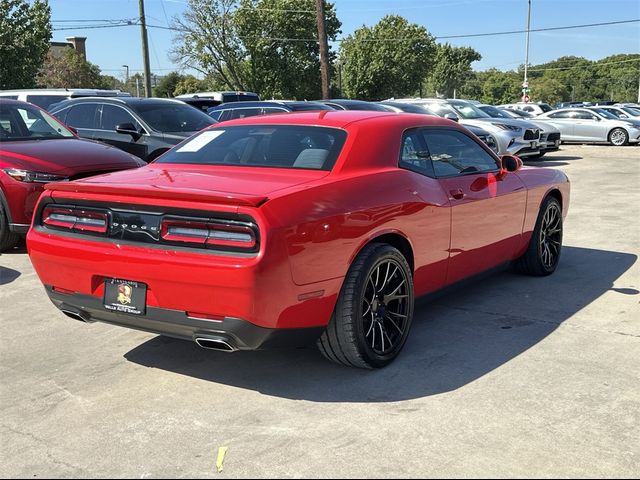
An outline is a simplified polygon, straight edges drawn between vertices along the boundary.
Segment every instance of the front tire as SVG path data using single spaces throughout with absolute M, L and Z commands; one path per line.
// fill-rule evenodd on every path
M 356 258 L 347 274 L 332 317 L 326 330 L 318 341 L 318 346 L 321 352 L 327 359 L 342 365 L 369 369 L 385 367 L 396 358 L 405 344 L 413 318 L 414 300 L 413 280 L 410 267 L 404 256 L 395 248 L 386 244 L 375 243 L 366 246 Z
M 612 145 L 617 146 L 624 146 L 628 144 L 629 138 L 627 131 L 622 128 L 614 128 L 609 134 L 609 141 Z
M 515 263 L 516 270 L 529 275 L 538 276 L 544 276 L 552 274 L 556 270 L 559 260 L 562 246 L 563 226 L 562 209 L 560 203 L 556 198 L 549 196 L 543 201 L 527 251 Z
M 0 202 L 0 252 L 8 250 L 16 246 L 18 243 L 21 237 L 17 234 L 10 231 L 8 219 L 3 207 L 2 202 Z

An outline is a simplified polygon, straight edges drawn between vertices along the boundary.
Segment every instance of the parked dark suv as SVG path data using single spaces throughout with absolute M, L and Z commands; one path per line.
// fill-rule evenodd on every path
M 209 108 L 206 113 L 217 121 L 225 121 L 240 118 L 277 113 L 282 113 L 298 111 L 336 110 L 332 107 L 318 102 L 308 101 L 273 100 L 269 101 L 234 102 L 224 103 L 216 107 Z
M 101 98 L 93 97 L 65 101 L 56 106 L 52 113 L 67 125 L 75 129 L 80 137 L 99 141 L 110 144 L 135 155 L 148 162 L 153 160 L 166 151 L 186 138 L 215 122 L 208 115 L 177 100 L 152 98 Z

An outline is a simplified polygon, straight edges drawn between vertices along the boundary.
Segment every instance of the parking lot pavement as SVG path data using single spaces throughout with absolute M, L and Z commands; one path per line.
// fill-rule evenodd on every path
M 101 324 L 85 325 L 66 318 L 50 304 L 23 250 L 0 256 L 0 477 L 413 477 L 491 476 L 580 477 L 637 477 L 640 473 L 640 280 L 639 267 L 640 148 L 564 146 L 561 151 L 531 163 L 565 170 L 572 180 L 572 201 L 565 229 L 565 246 L 558 271 L 549 278 L 529 278 L 504 271 L 420 305 L 406 349 L 394 364 L 381 371 L 359 371 L 329 364 L 313 349 L 228 354 L 204 351 L 193 344 Z M 222 474 L 215 471 L 218 447 L 228 447 Z

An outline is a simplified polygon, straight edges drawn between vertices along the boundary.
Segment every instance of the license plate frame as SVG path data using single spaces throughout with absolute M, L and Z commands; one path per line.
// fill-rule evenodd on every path
M 146 314 L 146 307 L 147 285 L 141 282 L 114 278 L 109 278 L 104 280 L 104 290 L 103 305 L 105 309 L 113 312 L 139 316 Z

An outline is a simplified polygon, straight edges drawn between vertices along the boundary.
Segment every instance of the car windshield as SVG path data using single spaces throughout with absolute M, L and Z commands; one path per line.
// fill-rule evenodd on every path
M 217 165 L 230 166 L 285 168 L 294 169 L 331 170 L 341 150 L 347 135 L 345 131 L 340 129 L 311 126 L 273 125 L 251 125 L 209 129 L 202 132 L 159 158 L 155 163 L 170 164 Z
M 481 110 L 490 116 L 494 118 L 513 118 L 510 115 L 493 106 L 488 105 L 486 106 L 479 107 Z
M 59 139 L 70 138 L 74 137 L 73 133 L 58 121 L 47 113 L 37 108 L 22 104 L 12 104 L 0 102 L 0 140 L 22 141 L 27 140 Z
M 618 120 L 617 116 L 603 109 L 597 108 L 590 109 L 603 117 L 609 119 Z
M 159 132 L 195 132 L 207 127 L 215 123 L 213 119 L 206 114 L 192 107 L 182 103 L 164 102 L 158 102 L 142 103 L 130 105 L 150 127 Z
M 528 112 L 522 111 L 523 110 L 511 109 L 501 109 L 503 110 L 500 110 L 509 115 L 513 118 L 529 118 L 534 117 L 534 115 Z
M 460 117 L 468 119 L 485 118 L 490 118 L 490 116 L 481 110 L 477 107 L 471 104 L 465 103 L 454 103 L 450 104 Z
M 627 107 L 622 107 L 622 110 L 629 114 L 633 116 L 640 116 L 640 110 L 639 108 Z

